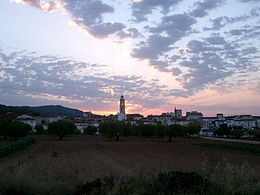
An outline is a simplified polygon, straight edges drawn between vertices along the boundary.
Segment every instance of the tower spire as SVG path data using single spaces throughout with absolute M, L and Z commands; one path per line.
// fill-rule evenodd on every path
M 125 100 L 123 95 L 121 95 L 120 102 L 120 113 L 126 114 L 125 113 Z

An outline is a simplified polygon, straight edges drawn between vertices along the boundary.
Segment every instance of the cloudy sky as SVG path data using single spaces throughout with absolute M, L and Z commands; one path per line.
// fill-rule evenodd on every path
M 118 102 L 122 93 L 126 99 L 127 113 L 156 114 L 173 111 L 174 107 L 181 108 L 184 112 L 194 110 L 202 111 L 205 116 L 212 116 L 219 112 L 226 115 L 239 114 L 249 114 L 260 115 L 260 0 L 103 0 L 0 0 L 0 104 L 11 105 L 28 105 L 32 106 L 56 104 L 101 114 L 118 113 Z

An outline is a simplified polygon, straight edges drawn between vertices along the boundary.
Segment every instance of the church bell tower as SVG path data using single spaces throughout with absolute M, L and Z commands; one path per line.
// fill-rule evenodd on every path
M 126 114 L 125 113 L 125 100 L 123 94 L 120 99 L 120 113 Z

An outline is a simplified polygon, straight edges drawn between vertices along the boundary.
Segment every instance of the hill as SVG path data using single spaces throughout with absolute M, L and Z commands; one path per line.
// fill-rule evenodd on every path
M 58 115 L 77 116 L 82 116 L 83 114 L 83 112 L 79 110 L 70 108 L 64 107 L 60 105 L 50 105 L 34 107 L 26 106 L 11 106 L 1 105 L 0 103 L 0 113 L 1 115 L 11 112 L 22 114 L 26 114 L 45 115 Z

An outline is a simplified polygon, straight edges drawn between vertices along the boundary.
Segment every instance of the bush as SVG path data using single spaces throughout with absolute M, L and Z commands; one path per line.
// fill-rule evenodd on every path
M 97 128 L 94 126 L 89 126 L 85 128 L 84 131 L 85 135 L 95 135 L 97 131 Z
M 7 145 L 0 146 L 0 157 L 2 157 L 10 154 L 11 153 L 22 149 L 29 145 L 30 145 L 36 141 L 34 137 L 28 137 L 30 138 L 25 138 L 25 139 L 13 142 Z
M 209 184 L 207 180 L 200 175 L 196 173 L 172 172 L 165 172 L 158 174 L 160 175 L 153 179 L 147 179 L 143 177 L 138 178 L 132 177 L 124 179 L 120 179 L 110 176 L 102 179 L 98 178 L 91 182 L 87 182 L 86 184 L 78 186 L 78 190 L 74 194 L 111 194 L 113 191 L 113 194 L 149 194 L 153 195 L 158 194 L 181 194 L 186 193 L 197 194 L 201 194 L 207 190 Z

